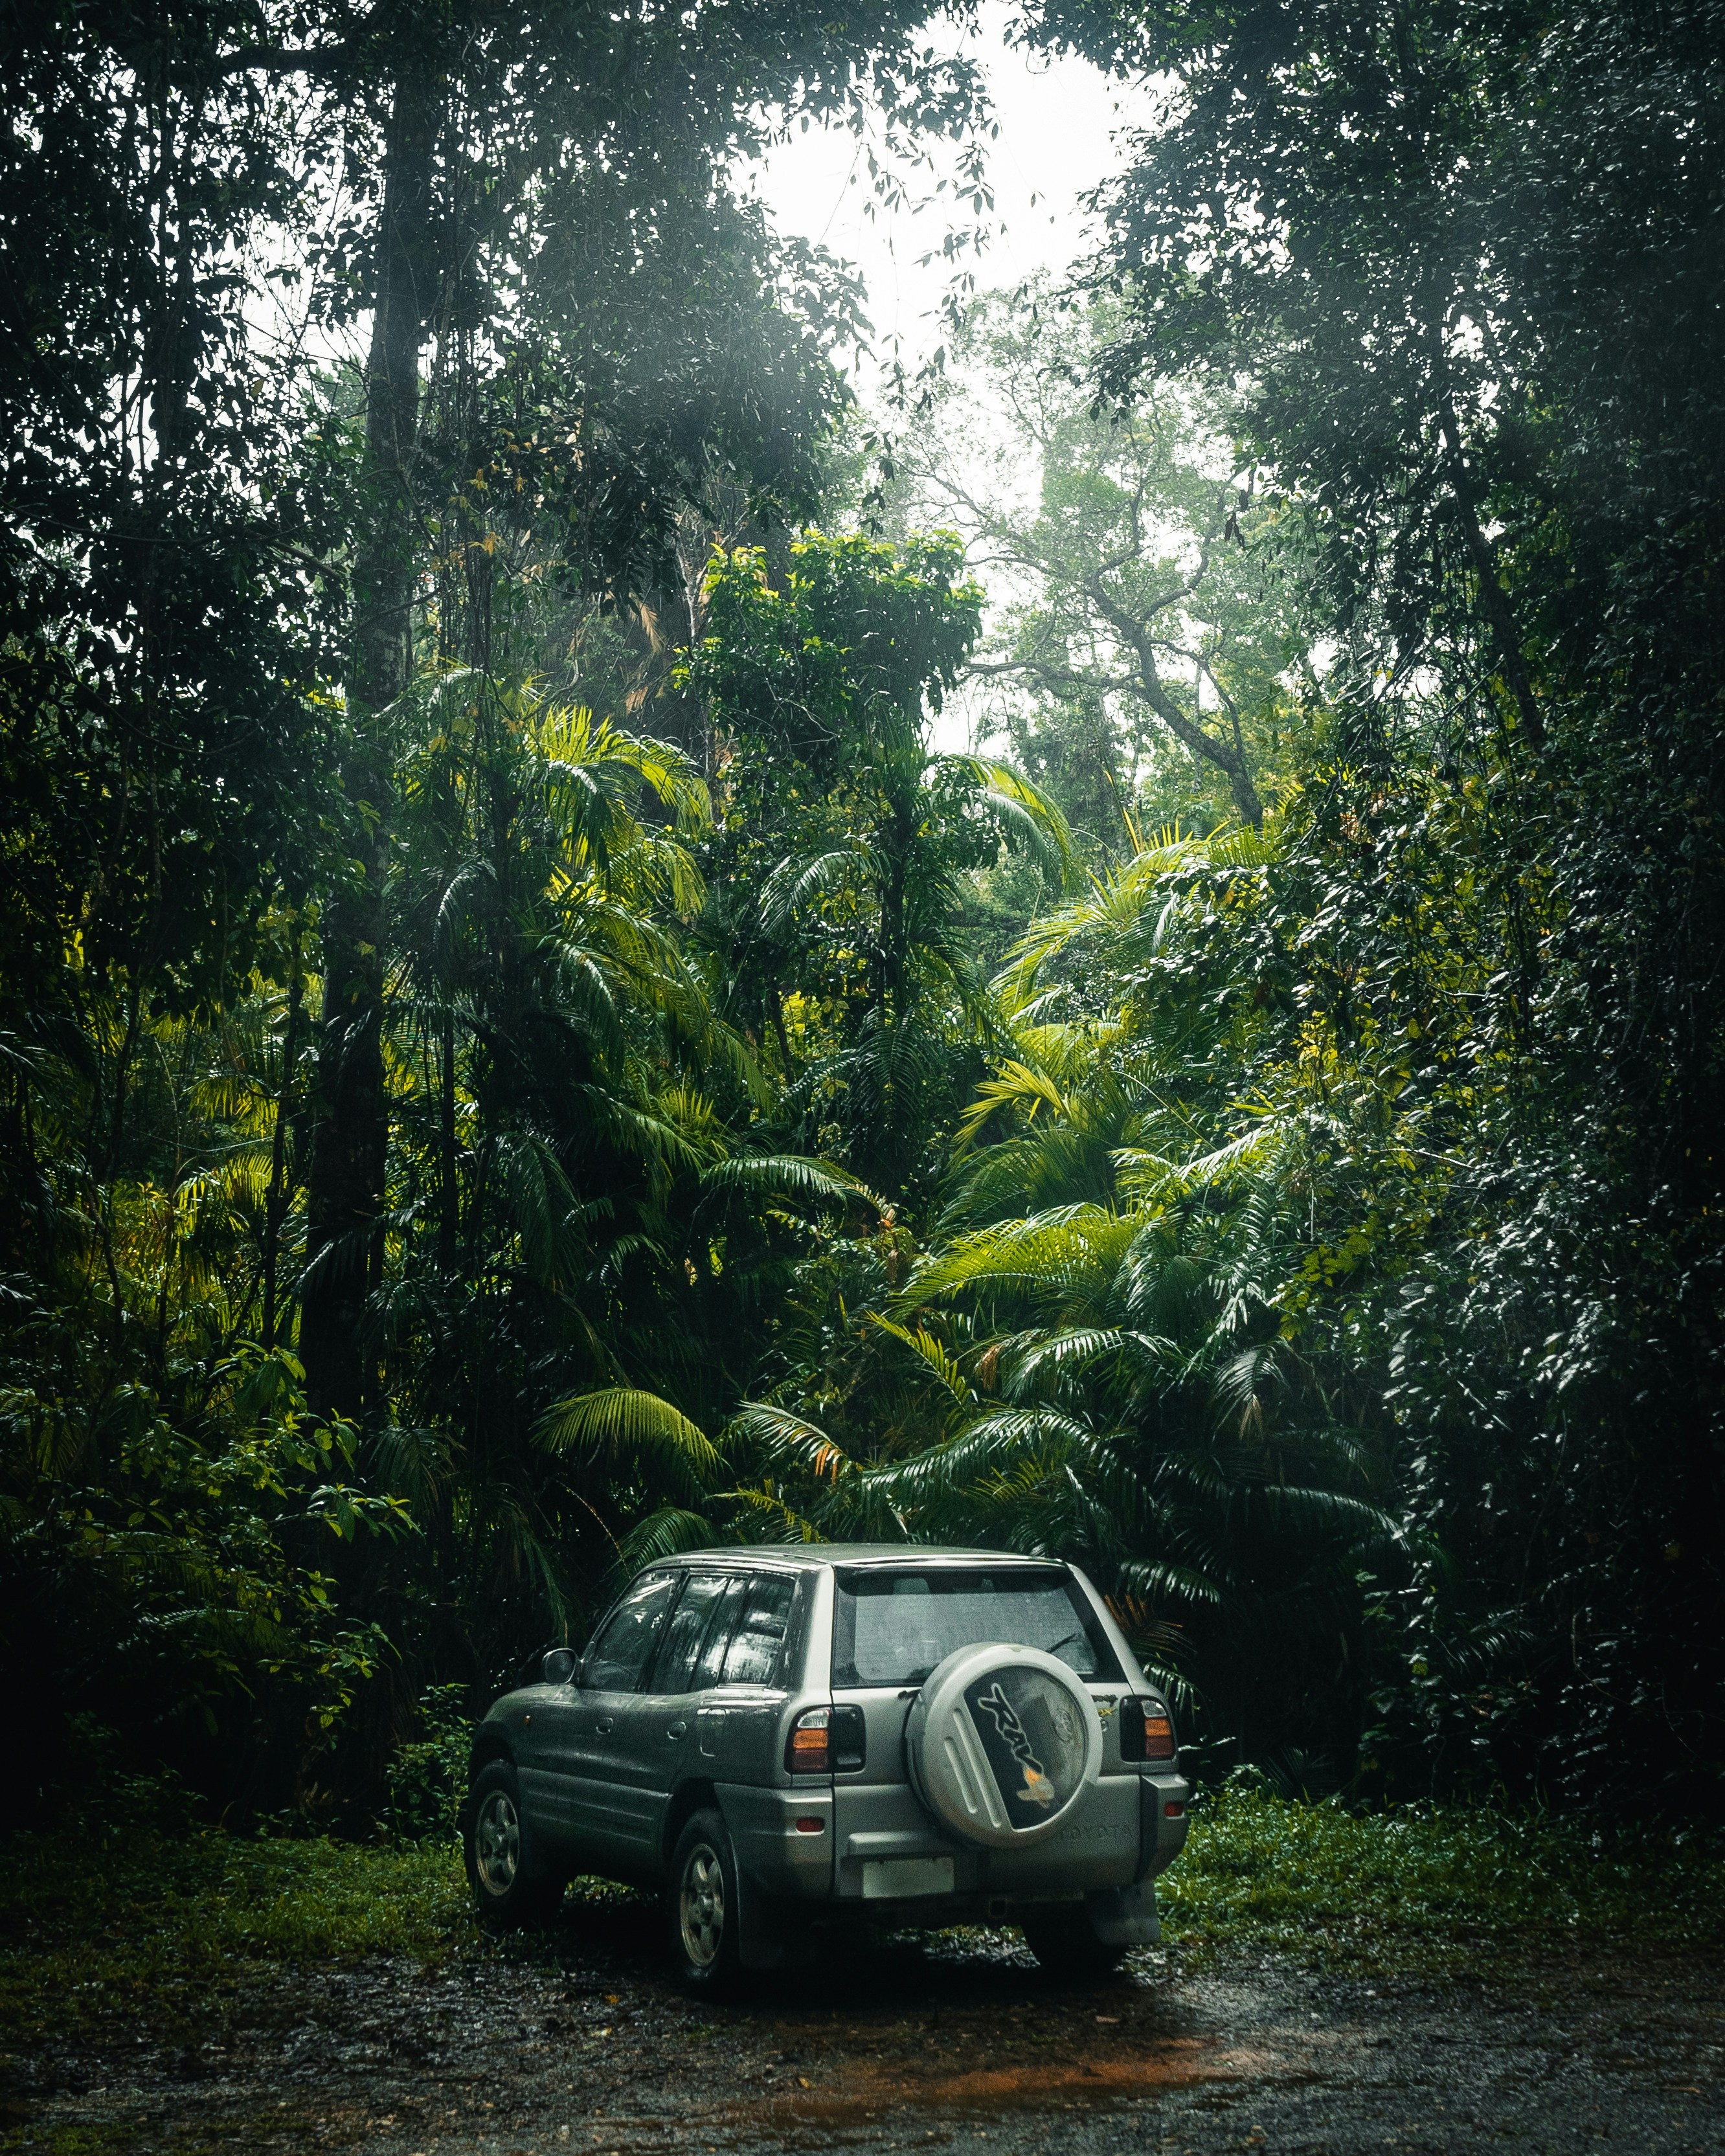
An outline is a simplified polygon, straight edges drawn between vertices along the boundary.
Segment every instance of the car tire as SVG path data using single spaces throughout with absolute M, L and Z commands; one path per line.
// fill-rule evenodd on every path
M 677 1840 L 670 1869 L 668 1902 L 669 1929 L 673 1962 L 684 1989 L 696 1994 L 718 1998 L 735 1989 L 740 1974 L 739 1942 L 741 1914 L 736 1856 L 722 1817 L 716 1809 L 696 1811 L 685 1823 Z
M 499 1758 L 485 1764 L 473 1779 L 465 1813 L 463 1841 L 467 1875 L 480 1920 L 490 1928 L 506 1931 L 547 1919 L 561 1902 L 564 1882 L 542 1867 L 522 1810 L 516 1769 L 511 1762 Z
M 1125 1946 L 1106 1942 L 1098 1937 L 1086 1914 L 1081 1911 L 1026 1918 L 1022 1927 L 1025 1941 L 1040 1966 L 1050 1975 L 1064 1980 L 1101 1979 L 1117 1972 L 1128 1951 Z

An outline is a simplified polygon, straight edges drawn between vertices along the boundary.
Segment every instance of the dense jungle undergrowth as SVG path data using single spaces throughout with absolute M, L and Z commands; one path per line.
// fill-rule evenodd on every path
M 860 295 L 839 264 L 776 234 L 738 185 L 737 157 L 801 121 L 871 129 L 883 182 L 942 137 L 980 190 L 988 124 L 975 70 L 927 39 L 922 0 L 755 10 L 481 0 L 118 6 L 14 12 L 0 172 L 0 1667 L 23 1753 L 0 1801 L 32 1833 L 116 1772 L 180 1778 L 228 1894 L 178 1887 L 191 1855 L 133 1843 L 152 1938 L 241 1943 L 243 1905 L 357 1951 L 317 1881 L 363 1876 L 377 1946 L 451 1938 L 446 1857 L 378 1855 L 443 1789 L 465 1723 L 536 1645 L 578 1637 L 641 1562 L 702 1543 L 864 1537 L 1056 1553 L 1086 1567 L 1173 1697 L 1201 1780 L 1248 1768 L 1312 1810 L 1231 1794 L 1175 1897 L 1194 1935 L 1296 1937 L 1350 1864 L 1384 1873 L 1384 1910 L 1517 1909 L 1541 1925 L 1630 1921 L 1630 1874 L 1586 1853 L 1628 1786 L 1662 1835 L 1718 1812 L 1725 1610 L 1725 292 L 1721 6 L 1244 0 L 1229 13 L 1042 0 L 1014 33 L 1113 69 L 1132 100 L 1095 257 L 1068 282 L 966 297 L 934 373 L 875 424 L 853 401 Z M 222 1834 L 287 1818 L 354 1846 Z M 1702 1858 L 1676 1854 L 1672 1906 L 1694 1906 Z M 30 1841 L 62 1894 L 85 1858 Z

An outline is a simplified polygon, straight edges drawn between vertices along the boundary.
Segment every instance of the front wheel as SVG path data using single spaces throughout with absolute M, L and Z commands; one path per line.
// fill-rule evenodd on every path
M 531 1837 L 522 1815 L 515 1767 L 506 1760 L 494 1760 L 481 1768 L 471 1784 L 464 1831 L 464 1851 L 468 1877 L 480 1921 L 495 1928 L 507 1929 L 542 1919 L 552 1912 L 562 1897 L 562 1882 L 536 1868 Z
M 672 1955 L 684 1989 L 699 1994 L 717 1996 L 734 1987 L 738 1972 L 739 1894 L 734 1853 L 722 1817 L 716 1810 L 704 1810 L 691 1815 L 679 1836 L 671 1866 L 669 1916 Z

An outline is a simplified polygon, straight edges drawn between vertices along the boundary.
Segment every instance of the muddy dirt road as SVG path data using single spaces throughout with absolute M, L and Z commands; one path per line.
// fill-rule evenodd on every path
M 526 1954 L 429 1972 L 403 1963 L 321 1974 L 255 1967 L 167 2043 L 144 2025 L 17 2064 L 7 2147 L 71 2152 L 325 2151 L 372 2156 L 737 2156 L 738 2152 L 940 2149 L 973 2156 L 1264 2149 L 1313 2156 L 1422 2151 L 1725 2150 L 1725 1971 L 1691 1962 L 1635 1963 L 1599 1950 L 1495 1980 L 1423 1986 L 1328 1979 L 1256 1959 L 1194 1974 L 1175 1953 L 1140 1955 L 1122 1979 L 1078 1988 L 1047 1980 L 1007 1933 L 886 1946 L 839 1969 L 777 1981 L 746 2004 L 721 2009 L 685 2000 L 666 1981 L 649 1904 L 572 1911 Z

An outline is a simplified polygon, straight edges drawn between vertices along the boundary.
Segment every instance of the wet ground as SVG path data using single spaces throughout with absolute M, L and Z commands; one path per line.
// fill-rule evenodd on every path
M 1725 1971 L 1690 1961 L 1640 1962 L 1601 1950 L 1492 1978 L 1425 1984 L 1333 1979 L 1261 1959 L 1193 1971 L 1175 1952 L 1138 1954 L 1121 1978 L 1076 1987 L 1044 1977 L 1010 1933 L 965 1935 L 857 1952 L 844 1968 L 767 1981 L 746 2003 L 721 2007 L 685 2000 L 667 1980 L 649 1903 L 572 1909 L 553 1933 L 516 1955 L 429 1972 L 405 1962 L 319 1974 L 262 1966 L 236 1971 L 232 1989 L 187 2010 L 170 2041 L 145 2021 L 14 2063 L 6 2147 L 83 2152 L 326 2151 L 338 2156 L 719 2156 L 755 2151 L 935 2149 L 979 2156 L 1270 2150 L 1307 2156 L 1425 2151 L 1725 2150 Z

